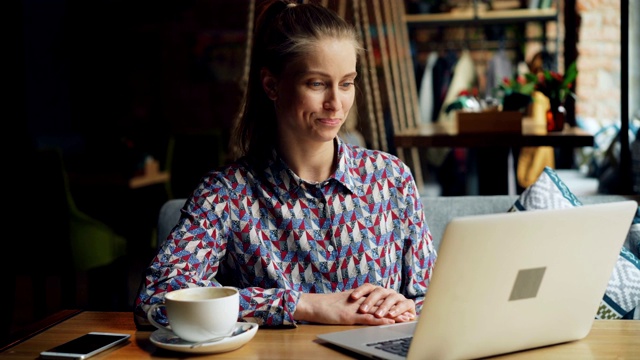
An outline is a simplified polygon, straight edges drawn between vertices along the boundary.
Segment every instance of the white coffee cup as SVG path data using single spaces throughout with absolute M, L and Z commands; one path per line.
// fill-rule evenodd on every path
M 239 307 L 239 293 L 237 289 L 232 287 L 196 287 L 176 290 L 166 293 L 164 303 L 153 304 L 147 312 L 147 317 L 150 323 L 160 329 L 167 329 L 186 341 L 195 342 L 204 341 L 213 338 L 230 335 L 233 331 L 237 322 Z M 159 323 L 154 319 L 157 308 L 165 307 L 169 325 L 165 326 Z

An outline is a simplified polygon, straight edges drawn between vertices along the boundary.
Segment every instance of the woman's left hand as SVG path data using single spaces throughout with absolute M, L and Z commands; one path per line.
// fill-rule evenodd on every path
M 405 298 L 403 295 L 393 290 L 367 283 L 353 290 L 351 297 L 354 301 L 366 297 L 360 306 L 358 311 L 361 313 L 369 313 L 379 318 L 385 317 L 393 319 L 396 322 L 403 322 L 415 320 L 416 315 L 415 304 L 413 300 Z

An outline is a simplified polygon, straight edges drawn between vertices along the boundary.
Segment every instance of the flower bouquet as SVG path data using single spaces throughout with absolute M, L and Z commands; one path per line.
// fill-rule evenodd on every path
M 499 89 L 503 92 L 503 100 L 502 98 L 503 111 L 523 111 L 526 106 L 532 101 L 532 94 L 536 87 L 536 85 L 538 80 L 535 74 L 527 73 L 529 74 L 519 75 L 514 79 L 504 78 L 502 83 L 499 85 Z
M 563 75 L 557 72 L 546 70 L 538 74 L 537 84 L 536 85 L 535 90 L 539 91 L 549 98 L 550 102 L 555 102 L 559 104 L 563 103 L 568 95 L 575 96 L 572 91 L 574 84 L 573 84 L 577 76 L 577 67 L 574 61 L 568 68 L 565 74 Z
M 575 96 L 572 90 L 577 74 L 577 67 L 575 61 L 570 64 L 564 76 L 557 72 L 546 70 L 538 74 L 537 82 L 535 89 L 549 98 L 550 108 L 547 112 L 547 131 L 561 131 L 564 126 L 564 101 L 568 95 Z

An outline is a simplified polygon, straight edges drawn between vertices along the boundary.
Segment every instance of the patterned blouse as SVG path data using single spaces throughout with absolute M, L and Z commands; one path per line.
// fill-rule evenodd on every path
M 232 285 L 240 289 L 239 319 L 268 326 L 286 325 L 295 326 L 294 313 L 301 293 L 328 293 L 353 289 L 367 282 L 395 290 L 416 302 L 416 310 L 420 311 L 436 258 L 436 254 L 413 177 L 408 167 L 393 155 L 350 145 L 336 137 L 338 148 L 338 167 L 332 177 L 320 183 L 309 183 L 299 177 L 275 154 L 266 170 L 258 172 L 243 160 L 206 174 L 183 208 L 180 219 L 146 271 L 143 287 L 136 301 L 135 318 L 137 324 L 147 324 L 146 311 L 152 303 L 162 302 L 165 292 L 187 287 Z

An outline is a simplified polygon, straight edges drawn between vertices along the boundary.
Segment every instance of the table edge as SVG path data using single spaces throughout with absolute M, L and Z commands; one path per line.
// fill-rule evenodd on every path
M 35 336 L 63 322 L 85 311 L 81 309 L 65 309 L 54 313 L 28 326 L 26 330 L 23 333 L 19 332 L 16 334 L 9 336 L 8 341 L 0 346 L 0 353 L 1 353 L 21 343 L 26 341 Z

